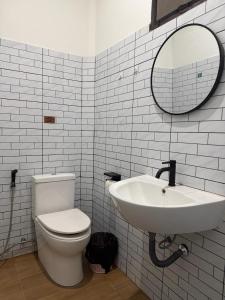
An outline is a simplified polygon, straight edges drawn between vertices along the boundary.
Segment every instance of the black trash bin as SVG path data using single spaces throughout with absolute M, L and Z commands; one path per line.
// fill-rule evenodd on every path
M 95 265 L 101 265 L 101 267 L 105 270 L 105 274 L 109 272 L 114 262 L 118 252 L 118 241 L 116 237 L 111 233 L 103 232 L 99 232 L 92 234 L 88 245 L 87 246 L 85 255 L 90 264 Z

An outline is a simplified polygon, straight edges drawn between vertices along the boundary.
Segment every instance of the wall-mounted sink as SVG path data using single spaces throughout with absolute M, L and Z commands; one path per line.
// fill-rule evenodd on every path
M 110 186 L 109 191 L 120 212 L 128 222 L 136 227 L 149 232 L 170 234 L 181 233 L 187 233 L 205 231 L 217 227 L 222 221 L 225 214 L 225 197 L 195 189 L 186 186 L 178 185 L 174 187 L 168 187 L 168 182 L 164 180 L 158 179 L 149 175 L 143 175 L 118 182 Z

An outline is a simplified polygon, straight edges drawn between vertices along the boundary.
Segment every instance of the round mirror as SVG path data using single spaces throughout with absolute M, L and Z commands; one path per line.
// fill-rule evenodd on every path
M 151 76 L 151 87 L 153 96 L 156 103 L 163 111 L 172 114 L 182 114 L 193 111 L 206 102 L 215 90 L 218 84 L 222 74 L 224 63 L 223 49 L 217 37 L 211 30 L 204 26 L 199 24 L 190 24 L 182 27 L 177 30 L 168 37 L 159 50 L 154 61 Z

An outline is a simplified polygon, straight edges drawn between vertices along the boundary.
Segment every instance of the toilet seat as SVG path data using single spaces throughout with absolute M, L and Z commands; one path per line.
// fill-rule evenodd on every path
M 85 239 L 91 234 L 91 229 L 90 227 L 86 230 L 82 232 L 75 234 L 61 234 L 53 232 L 48 229 L 36 218 L 36 223 L 43 232 L 44 233 L 50 238 L 54 240 L 57 240 L 61 242 L 67 243 L 71 243 Z
M 69 237 L 70 235 L 74 236 L 78 236 L 79 234 L 84 232 L 88 230 L 90 226 L 91 222 L 88 216 L 81 211 L 80 209 L 76 208 L 75 209 L 71 209 L 57 212 L 50 213 L 37 216 L 37 219 L 40 224 L 47 230 L 57 235 L 58 236 L 65 236 Z

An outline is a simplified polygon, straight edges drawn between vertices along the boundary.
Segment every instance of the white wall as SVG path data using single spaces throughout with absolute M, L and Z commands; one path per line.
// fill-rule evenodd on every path
M 26 43 L 48 48 L 55 50 L 72 53 L 85 56 L 93 55 L 95 50 L 95 0 L 0 0 L 0 37 Z
M 151 0 L 96 0 L 96 54 L 104 50 L 113 45 L 117 42 L 123 39 L 144 26 L 149 25 L 150 21 L 151 11 Z
M 55 50 L 72 53 L 84 56 L 91 56 L 102 51 L 128 36 L 134 32 L 150 23 L 151 7 L 151 0 L 0 0 L 0 37 L 26 43 L 48 48 Z

